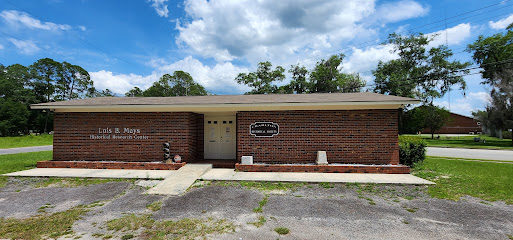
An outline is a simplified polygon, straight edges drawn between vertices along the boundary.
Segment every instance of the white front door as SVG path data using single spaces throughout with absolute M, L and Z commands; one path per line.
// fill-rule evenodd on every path
M 235 117 L 211 116 L 213 117 L 205 117 L 204 124 L 205 124 L 204 129 L 204 159 L 236 159 L 236 130 Z

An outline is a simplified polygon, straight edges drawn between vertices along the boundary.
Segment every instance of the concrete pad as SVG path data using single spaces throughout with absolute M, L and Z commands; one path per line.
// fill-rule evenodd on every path
M 199 178 L 206 172 L 212 169 L 212 164 L 186 164 L 186 165 L 175 171 L 173 175 L 167 178 L 163 181 L 154 187 L 148 190 L 147 193 L 150 194 L 178 195 L 184 194 L 189 187 Z
M 33 169 L 16 172 L 5 174 L 2 175 L 7 176 L 13 176 L 36 177 L 69 177 L 92 178 L 132 178 L 155 179 L 163 179 L 168 177 L 174 174 L 175 170 L 144 170 L 114 169 L 86 169 L 64 168 L 36 168 Z
M 233 180 L 233 177 L 235 174 L 236 173 L 234 169 L 227 169 L 215 168 L 217 169 L 212 169 L 201 176 L 200 179 L 205 180 L 210 180 L 208 179 L 217 180 L 224 180 L 229 181 Z
M 199 177 L 204 180 L 217 180 L 240 181 L 273 181 L 296 182 L 323 182 L 342 183 L 347 182 L 351 183 L 355 182 L 362 183 L 380 183 L 403 184 L 434 184 L 434 183 L 410 174 L 377 174 L 355 173 L 313 173 L 277 172 L 237 172 L 231 169 L 213 169 Z

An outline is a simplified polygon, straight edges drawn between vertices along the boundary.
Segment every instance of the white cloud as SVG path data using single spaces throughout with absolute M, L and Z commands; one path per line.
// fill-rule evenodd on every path
M 155 10 L 160 17 L 168 17 L 168 13 L 169 13 L 168 7 L 166 3 L 169 0 L 148 0 L 146 1 L 151 2 L 151 5 Z
M 159 76 L 152 74 L 147 76 L 143 76 L 131 73 L 129 74 L 115 74 L 110 71 L 101 70 L 97 72 L 90 72 L 90 76 L 94 83 L 94 86 L 98 89 L 108 89 L 117 94 L 122 96 L 131 89 L 136 86 L 142 89 L 145 89 L 151 86 L 152 83 L 158 80 Z
M 164 74 L 167 73 L 172 74 L 176 71 L 181 70 L 190 73 L 194 80 L 206 88 L 206 90 L 219 94 L 241 94 L 250 90 L 247 86 L 237 84 L 234 80 L 238 73 L 243 72 L 248 72 L 248 69 L 235 66 L 231 63 L 220 63 L 211 67 L 205 65 L 196 59 L 189 56 L 179 61 L 169 64 L 159 65 L 153 73 L 147 76 L 143 76 L 135 74 L 115 74 L 109 71 L 102 70 L 97 72 L 90 72 L 91 78 L 94 82 L 95 87 L 99 89 L 109 89 L 115 93 L 124 96 L 125 93 L 136 86 L 144 90 L 148 88 Z M 153 62 L 160 64 L 165 63 L 160 59 Z
M 450 45 L 456 45 L 462 43 L 471 36 L 471 27 L 470 23 L 462 23 L 446 30 L 442 30 L 435 32 L 427 34 L 429 36 L 434 36 L 436 35 L 435 39 L 431 42 L 429 43 L 429 47 L 435 47 L 441 45 L 445 45 L 446 41 L 446 35 L 447 37 L 447 43 Z
M 82 31 L 86 31 L 88 29 L 84 26 L 81 25 L 77 27 Z
M 7 39 L 18 49 L 19 49 L 22 54 L 26 54 L 29 55 L 38 52 L 40 49 L 33 41 L 29 40 L 19 40 L 12 38 Z
M 491 98 L 489 93 L 487 92 L 470 92 L 469 94 L 469 98 L 480 102 L 483 103 L 483 106 L 491 102 Z
M 471 92 L 465 97 L 457 98 L 451 101 L 450 105 L 447 100 L 434 100 L 434 104 L 439 106 L 444 107 L 452 112 L 467 116 L 471 116 L 471 112 L 478 110 L 483 110 L 486 105 L 489 101 L 490 97 L 488 93 L 484 92 Z
M 13 26 L 23 25 L 27 27 L 32 28 L 55 31 L 56 30 L 70 30 L 72 26 L 65 24 L 57 24 L 50 22 L 42 22 L 39 20 L 34 18 L 27 13 L 14 10 L 5 10 L 0 13 L 0 17 L 4 19 L 8 23 Z
M 376 14 L 378 19 L 382 21 L 389 22 L 397 22 L 403 20 L 424 16 L 429 12 L 429 8 L 425 7 L 418 3 L 414 1 L 406 0 L 402 0 L 402 1 L 386 3 L 381 5 L 378 9 Z
M 250 90 L 247 86 L 237 84 L 235 80 L 234 80 L 237 75 L 242 72 L 248 72 L 248 69 L 235 66 L 231 62 L 219 63 L 212 67 L 205 65 L 193 57 L 189 56 L 177 62 L 159 67 L 157 71 L 161 75 L 165 73 L 171 74 L 175 71 L 181 70 L 190 73 L 194 80 L 206 88 L 208 91 L 220 94 L 241 94 Z
M 489 24 L 490 28 L 498 30 L 501 29 L 505 29 L 509 24 L 513 23 L 513 14 L 505 18 L 501 19 L 501 20 L 495 22 L 491 21 L 489 21 Z
M 187 47 L 204 57 L 211 57 L 219 61 L 228 61 L 238 58 L 245 58 L 253 63 L 270 59 L 284 59 L 297 54 L 309 55 L 316 50 L 330 50 L 344 40 L 349 40 L 358 37 L 360 33 L 368 30 L 360 26 L 359 22 L 364 20 L 375 11 L 373 0 L 361 0 L 341 1 L 337 0 L 325 1 L 275 1 L 271 0 L 257 1 L 249 0 L 243 1 L 207 0 L 187 0 L 184 7 L 191 20 L 183 22 L 177 21 L 175 26 L 180 32 L 176 39 L 177 44 Z
M 394 59 L 398 58 L 397 54 L 392 52 L 394 46 L 390 45 L 377 45 L 379 46 L 369 48 L 365 50 L 353 48 L 353 52 L 349 57 L 344 60 L 343 67 L 343 71 L 351 73 L 352 72 L 360 73 L 364 79 L 368 81 L 371 79 L 373 79 L 371 71 L 375 69 L 379 62 L 380 61 L 387 62 Z
M 4 46 L 0 44 L 0 50 L 4 49 Z

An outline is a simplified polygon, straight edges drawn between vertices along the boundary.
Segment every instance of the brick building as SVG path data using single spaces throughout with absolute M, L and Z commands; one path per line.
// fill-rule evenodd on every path
M 398 109 L 405 104 L 416 104 L 419 100 L 373 93 L 321 93 L 317 94 L 202 96 L 131 98 L 123 97 L 107 97 L 55 102 L 32 105 L 32 109 L 49 109 L 55 112 L 53 161 L 40 163 L 39 167 L 135 168 L 144 169 L 175 169 L 177 164 L 165 164 L 163 144 L 168 142 L 171 156 L 178 155 L 187 163 L 211 162 L 216 166 L 235 166 L 242 171 L 310 171 L 333 172 L 402 172 L 410 171 L 399 164 L 398 143 Z M 325 151 L 330 166 L 315 165 L 318 151 Z M 242 156 L 252 156 L 254 164 L 240 165 Z
M 434 133 L 438 134 L 480 134 L 483 132 L 482 127 L 480 122 L 474 118 L 454 113 L 450 113 L 450 121 L 444 126 Z M 430 133 L 430 128 L 422 129 L 422 133 Z

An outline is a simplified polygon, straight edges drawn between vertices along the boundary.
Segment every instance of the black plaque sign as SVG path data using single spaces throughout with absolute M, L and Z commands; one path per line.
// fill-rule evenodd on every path
M 279 128 L 278 124 L 271 122 L 256 122 L 250 125 L 250 134 L 256 137 L 272 137 L 279 134 Z

